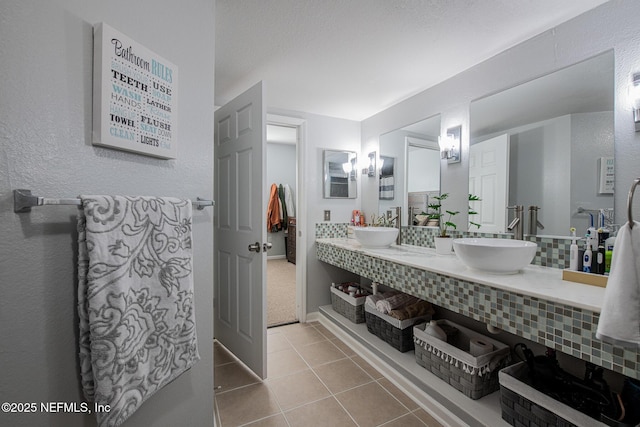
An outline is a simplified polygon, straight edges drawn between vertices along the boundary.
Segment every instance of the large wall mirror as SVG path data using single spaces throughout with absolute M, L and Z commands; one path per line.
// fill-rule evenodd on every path
M 357 194 L 357 172 L 358 167 L 357 160 L 357 153 L 349 151 L 323 150 L 323 198 L 356 198 Z
M 402 223 L 406 225 L 409 218 L 409 207 L 413 207 L 416 214 L 427 211 L 427 207 L 433 195 L 438 195 L 440 190 L 440 153 L 438 143 L 438 137 L 440 133 L 440 114 L 382 135 L 379 139 L 380 164 L 379 166 L 380 174 L 378 178 L 378 208 L 379 214 L 383 214 L 392 208 L 398 206 L 402 207 L 403 216 Z M 415 217 L 410 220 L 415 222 Z
M 571 226 L 576 227 L 578 235 L 584 235 L 590 222 L 590 212 L 594 214 L 596 222 L 601 208 L 609 221 L 613 219 L 613 184 L 614 134 L 613 123 L 614 91 L 614 51 L 608 51 L 593 58 L 493 95 L 471 102 L 470 114 L 469 192 L 481 196 L 482 202 L 474 202 L 474 208 L 479 214 L 470 219 L 481 224 L 480 232 L 504 232 L 514 213 L 507 213 L 506 206 L 523 205 L 525 210 L 525 234 L 529 228 L 527 214 L 529 206 L 539 206 L 538 219 L 545 229 L 538 229 L 537 234 L 567 236 Z

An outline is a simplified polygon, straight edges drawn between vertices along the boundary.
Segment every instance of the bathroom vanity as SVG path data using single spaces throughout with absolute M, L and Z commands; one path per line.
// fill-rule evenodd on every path
M 633 378 L 639 378 L 640 353 L 607 344 L 595 338 L 604 289 L 562 280 L 562 269 L 531 264 L 517 274 L 499 275 L 469 269 L 454 255 L 436 255 L 435 250 L 424 246 L 404 245 L 381 249 L 365 249 L 355 240 L 317 232 L 316 247 L 319 260 L 406 293 L 419 297 L 451 311 L 540 344 Z M 412 353 L 401 354 L 366 331 L 366 326 L 352 324 L 333 311 L 329 305 L 319 308 L 322 316 L 385 363 L 419 389 L 468 424 L 507 425 L 500 417 L 499 392 L 476 401 L 469 399 L 416 364 Z M 545 254 L 538 254 L 536 260 L 545 259 Z

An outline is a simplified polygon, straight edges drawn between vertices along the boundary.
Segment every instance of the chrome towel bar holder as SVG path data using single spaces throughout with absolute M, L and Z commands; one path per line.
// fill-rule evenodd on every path
M 30 212 L 32 207 L 48 205 L 73 205 L 80 206 L 82 201 L 78 198 L 46 198 L 32 195 L 31 190 L 23 189 L 13 189 L 14 201 L 14 213 L 21 213 Z M 202 199 L 198 197 L 196 201 L 192 201 L 193 206 L 198 210 L 202 210 L 206 207 L 214 206 L 215 202 L 211 200 Z
M 634 223 L 632 212 L 633 198 L 633 197 L 636 187 L 640 182 L 640 178 L 636 178 L 633 183 L 630 189 L 628 196 L 628 215 L 629 227 L 633 229 Z

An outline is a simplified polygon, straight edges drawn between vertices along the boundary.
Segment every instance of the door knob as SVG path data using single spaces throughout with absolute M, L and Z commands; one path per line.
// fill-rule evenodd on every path
M 272 248 L 272 243 L 268 242 L 263 244 L 263 252 L 265 252 L 270 249 Z
M 261 252 L 260 251 L 260 244 L 261 243 L 257 242 L 256 243 L 248 245 L 248 249 L 250 252 L 253 251 L 257 253 Z

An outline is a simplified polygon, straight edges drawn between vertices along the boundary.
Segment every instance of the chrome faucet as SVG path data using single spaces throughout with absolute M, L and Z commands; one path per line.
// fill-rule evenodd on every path
M 401 245 L 402 244 L 401 227 L 401 207 L 397 206 L 399 207 L 395 207 L 395 216 L 391 218 L 392 212 L 393 211 L 388 210 L 387 213 L 387 217 L 390 221 L 394 221 L 395 227 L 399 229 L 398 234 L 396 241 L 396 245 Z
M 523 205 L 517 205 L 513 206 L 507 206 L 507 210 L 512 209 L 515 211 L 515 217 L 512 222 L 508 225 L 507 229 L 514 232 L 514 239 L 523 240 L 524 234 L 523 236 L 524 222 L 523 213 L 524 209 Z
M 543 225 L 538 219 L 538 210 L 541 209 L 537 206 L 529 206 L 528 211 L 529 209 L 529 230 L 528 234 L 534 236 L 537 234 L 537 228 L 544 229 Z
M 408 220 L 407 225 L 408 227 L 412 227 L 414 224 L 415 217 L 414 214 L 416 208 L 414 206 L 410 206 L 408 209 Z

